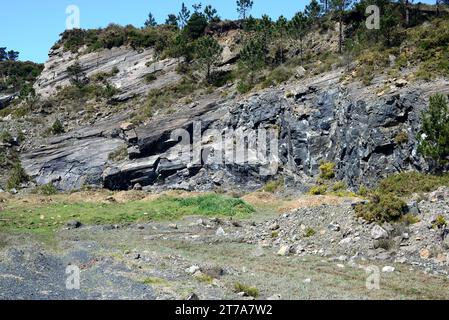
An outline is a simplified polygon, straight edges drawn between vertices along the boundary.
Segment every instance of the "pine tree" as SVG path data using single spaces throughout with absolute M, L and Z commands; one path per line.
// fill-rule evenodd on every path
M 257 32 L 260 37 L 263 48 L 265 64 L 268 64 L 268 62 L 269 46 L 272 38 L 273 32 L 273 23 L 271 19 L 268 15 L 263 15 L 261 20 L 258 21 L 257 26 Z
M 194 10 L 194 13 L 198 13 L 196 14 L 200 13 L 200 12 L 202 8 L 202 4 L 200 3 L 196 3 L 198 4 L 193 4 L 192 6 Z
M 181 28 L 182 29 L 186 26 L 188 21 L 190 17 L 190 11 L 189 11 L 184 3 L 182 3 L 181 11 L 179 12 L 178 17 L 178 21 Z
M 209 23 L 213 22 L 217 22 L 220 21 L 220 17 L 217 14 L 217 10 L 210 5 L 209 5 L 205 7 L 204 14 Z
M 165 22 L 166 25 L 174 26 L 178 27 L 178 19 L 176 15 L 174 14 L 169 14 Z
M 157 26 L 157 23 L 152 13 L 149 13 L 148 17 L 144 24 L 146 28 L 150 27 L 154 27 Z
M 240 18 L 241 18 L 244 20 L 246 20 L 247 14 L 252 9 L 253 5 L 253 1 L 251 0 L 237 0 L 236 5 L 237 3 L 237 11 L 239 14 Z
M 428 110 L 424 111 L 421 118 L 422 123 L 421 126 L 421 135 L 419 143 L 419 150 L 426 158 L 430 158 L 436 162 L 438 167 L 449 163 L 449 111 L 448 102 L 445 96 L 441 94 L 437 94 L 430 97 Z
M 195 46 L 195 49 L 197 61 L 200 66 L 200 68 L 205 70 L 206 78 L 207 81 L 210 81 L 212 72 L 214 66 L 221 62 L 221 56 L 223 49 L 217 41 L 211 36 L 205 36 L 198 39 Z
M 277 45 L 278 49 L 277 51 L 279 58 L 279 63 L 282 64 L 284 63 L 284 48 L 287 32 L 287 27 L 288 23 L 287 19 L 283 16 L 281 15 L 276 22 L 275 28 L 277 37 Z
M 12 61 L 16 61 L 17 60 L 19 56 L 19 52 L 17 51 L 11 50 L 7 52 L 8 60 Z
M 303 41 L 307 31 L 308 25 L 308 21 L 310 21 L 303 12 L 299 12 L 295 14 L 295 15 L 292 19 L 289 24 L 289 33 L 294 40 L 299 40 L 300 48 L 299 48 L 301 63 L 302 65 L 303 59 Z
M 263 68 L 265 64 L 265 54 L 263 45 L 260 38 L 255 38 L 248 40 L 243 47 L 240 53 L 240 58 L 239 62 L 241 67 L 249 74 L 250 78 L 251 85 L 253 85 L 255 72 Z
M 342 53 L 343 41 L 343 17 L 347 8 L 351 5 L 351 0 L 332 0 L 331 2 L 333 10 L 336 15 L 338 15 L 339 23 L 339 51 L 340 55 Z
M 318 19 L 321 13 L 321 8 L 317 0 L 311 0 L 311 1 L 305 8 L 304 13 L 310 21 L 311 23 L 315 23 Z
M 206 17 L 201 13 L 193 13 L 189 20 L 188 21 L 185 27 L 185 30 L 188 36 L 192 39 L 196 39 L 202 36 L 208 24 Z
M 7 60 L 8 56 L 6 50 L 8 48 L 4 47 L 0 47 L 0 61 L 2 61 Z

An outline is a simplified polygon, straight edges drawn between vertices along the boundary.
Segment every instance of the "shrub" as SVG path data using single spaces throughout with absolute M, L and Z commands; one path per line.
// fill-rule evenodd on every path
M 19 187 L 21 183 L 28 182 L 29 178 L 22 166 L 20 162 L 17 162 L 12 169 L 11 173 L 7 181 L 7 188 L 10 190 L 14 188 L 18 188 Z
M 360 204 L 355 207 L 355 211 L 357 216 L 363 218 L 368 221 L 373 222 L 385 222 L 396 221 L 402 217 L 406 212 L 407 206 L 405 202 L 392 194 L 384 194 L 376 192 L 370 195 L 370 202 L 366 204 Z
M 250 84 L 246 81 L 242 80 L 238 82 L 237 86 L 237 90 L 240 94 L 244 94 L 250 91 L 252 88 L 251 84 Z
M 442 228 L 446 226 L 447 224 L 447 223 L 444 216 L 442 215 L 438 215 L 436 218 L 434 224 L 433 222 L 433 227 L 436 228 Z
M 439 176 L 410 171 L 392 175 L 380 181 L 377 190 L 381 193 L 390 193 L 400 197 L 408 196 L 414 194 L 414 193 L 429 192 L 436 190 L 439 186 L 449 186 L 449 174 Z
M 419 222 L 420 222 L 420 218 L 412 214 L 408 213 L 407 213 L 400 218 L 400 222 L 404 223 L 406 225 L 410 225 L 415 224 Z
M 359 195 L 363 197 L 366 197 L 368 195 L 369 191 L 369 190 L 365 185 L 362 185 L 359 187 L 358 194 Z
M 5 131 L 0 134 L 0 141 L 4 143 L 11 143 L 9 144 L 13 143 L 14 140 L 10 133 Z
M 284 179 L 283 178 L 279 178 L 279 179 L 267 182 L 263 188 L 264 191 L 266 192 L 273 193 L 277 191 L 282 187 L 284 183 Z
M 419 150 L 424 156 L 433 160 L 440 166 L 447 164 L 449 161 L 449 110 L 447 100 L 445 96 L 441 94 L 437 94 L 430 97 L 429 106 L 428 110 L 423 112 L 421 118 L 422 123 L 421 126 L 421 135 L 419 141 Z
M 56 119 L 53 124 L 51 128 L 51 132 L 56 135 L 57 134 L 65 133 L 64 132 L 64 128 L 60 120 L 58 119 Z
M 339 181 L 337 182 L 333 185 L 332 189 L 334 192 L 345 191 L 346 191 L 348 187 L 347 188 L 347 184 L 343 181 Z
M 256 298 L 259 296 L 259 291 L 257 288 L 248 286 L 238 282 L 239 283 L 235 283 L 234 288 L 235 292 L 238 293 L 243 292 L 248 296 L 250 296 Z
M 335 163 L 331 162 L 322 162 L 319 168 L 320 170 L 320 178 L 327 180 L 333 179 L 335 176 Z
M 51 183 L 47 183 L 49 184 L 42 185 L 38 187 L 35 188 L 32 193 L 41 195 L 45 195 L 47 196 L 57 194 L 58 192 L 57 188 Z
M 395 142 L 397 145 L 401 145 L 407 143 L 409 141 L 409 137 L 407 132 L 405 131 L 400 131 L 395 137 Z
M 318 186 L 314 186 L 309 190 L 309 194 L 314 195 L 325 195 L 327 191 L 327 186 L 325 185 L 316 185 Z
M 315 235 L 316 233 L 316 232 L 313 228 L 307 227 L 309 228 L 306 228 L 304 236 L 307 237 L 311 237 Z
M 156 80 L 157 78 L 155 74 L 154 73 L 150 73 L 145 76 L 145 81 L 148 83 L 150 83 Z

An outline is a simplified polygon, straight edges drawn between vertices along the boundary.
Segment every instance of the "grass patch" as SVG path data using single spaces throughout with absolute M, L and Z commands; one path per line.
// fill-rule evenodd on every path
M 47 196 L 57 194 L 58 192 L 57 188 L 51 183 L 47 183 L 49 184 L 42 185 L 35 188 L 32 192 L 34 194 L 44 195 Z
M 325 195 L 327 192 L 327 186 L 325 185 L 316 185 L 318 186 L 313 186 L 309 191 L 308 193 L 311 195 Z
M 391 193 L 397 196 L 402 197 L 410 196 L 415 193 L 431 192 L 437 189 L 441 186 L 449 186 L 449 174 L 439 176 L 426 174 L 417 172 L 405 172 L 403 173 L 396 174 L 382 180 L 379 184 L 377 190 L 381 193 Z
M 309 228 L 306 228 L 304 236 L 307 237 L 311 237 L 315 235 L 316 233 L 316 232 L 313 228 L 307 227 Z
M 0 214 L 0 231 L 9 231 L 53 232 L 62 227 L 70 220 L 79 220 L 85 225 L 120 224 L 149 221 L 172 220 L 188 215 L 213 216 L 222 216 L 243 218 L 247 217 L 255 211 L 253 207 L 249 205 L 242 200 L 215 194 L 210 194 L 187 198 L 181 198 L 169 196 L 163 196 L 150 201 L 141 200 L 121 204 L 73 203 L 69 203 L 62 201 L 45 204 L 29 204 L 9 202 Z
M 108 159 L 116 162 L 119 161 L 126 159 L 128 155 L 128 149 L 126 145 L 123 145 L 112 152 L 108 155 Z
M 284 179 L 282 178 L 278 178 L 280 179 L 270 181 L 266 183 L 264 187 L 263 186 L 263 191 L 266 192 L 273 193 L 277 191 L 281 188 L 282 188 L 284 184 Z
M 247 296 L 250 296 L 256 298 L 259 296 L 259 291 L 257 288 L 248 286 L 238 282 L 239 283 L 235 283 L 234 288 L 235 292 L 240 293 L 240 292 L 244 292 Z
M 383 222 L 396 221 L 400 219 L 406 212 L 407 206 L 403 200 L 392 194 L 385 194 L 376 192 L 369 196 L 370 202 L 366 204 L 360 204 L 355 207 L 355 211 L 357 216 L 371 222 Z
M 148 277 L 144 279 L 141 282 L 144 284 L 153 286 L 154 285 L 163 285 L 167 284 L 167 281 L 165 279 L 154 277 Z

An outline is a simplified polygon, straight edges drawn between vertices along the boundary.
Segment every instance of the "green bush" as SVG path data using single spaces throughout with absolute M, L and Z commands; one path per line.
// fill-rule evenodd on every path
M 316 185 L 318 186 L 314 186 L 309 190 L 309 194 L 314 195 L 325 195 L 327 192 L 327 188 L 329 188 L 325 185 Z
M 319 168 L 320 170 L 320 178 L 327 180 L 333 179 L 335 176 L 335 167 L 336 167 L 335 163 L 331 162 L 322 162 Z
M 148 83 L 150 83 L 156 80 L 157 78 L 155 74 L 154 73 L 150 73 L 145 76 L 145 81 Z
M 407 207 L 406 203 L 402 200 L 392 194 L 384 194 L 376 192 L 370 195 L 370 202 L 366 204 L 360 204 L 355 207 L 355 211 L 357 216 L 371 222 L 384 222 L 397 221 L 406 213 Z
M 57 194 L 58 192 L 57 188 L 51 183 L 47 183 L 49 184 L 42 185 L 35 188 L 32 193 L 36 194 L 43 195 L 47 196 Z
M 8 190 L 10 190 L 14 188 L 18 188 L 22 182 L 23 183 L 29 181 L 29 178 L 22 166 L 20 162 L 17 162 L 12 169 L 12 170 L 7 181 L 7 186 Z
M 13 142 L 13 138 L 10 133 L 5 131 L 0 134 L 0 141 L 4 143 L 11 143 Z
M 411 171 L 392 175 L 380 181 L 377 188 L 377 191 L 384 194 L 389 193 L 401 197 L 409 196 L 415 193 L 430 192 L 435 190 L 441 186 L 449 186 L 449 174 L 441 175 L 432 175 Z
M 238 293 L 243 292 L 248 296 L 256 298 L 259 296 L 259 291 L 257 288 L 248 286 L 238 282 L 239 283 L 235 283 L 234 288 L 235 292 Z
M 64 133 L 64 128 L 60 120 L 58 119 L 56 119 L 53 124 L 51 128 L 51 132 L 56 135 L 59 134 Z
M 273 193 L 279 190 L 284 184 L 284 179 L 282 178 L 278 178 L 280 179 L 270 181 L 266 183 L 264 187 L 263 186 L 263 191 L 271 193 Z
M 423 112 L 421 118 L 421 134 L 419 142 L 419 150 L 424 156 L 433 160 L 441 167 L 449 162 L 449 109 L 447 99 L 443 94 L 437 94 L 430 97 L 429 106 L 428 110 Z
M 444 216 L 440 214 L 440 215 L 437 216 L 434 223 L 433 222 L 433 227 L 437 229 L 443 228 L 443 227 L 447 226 L 447 223 Z

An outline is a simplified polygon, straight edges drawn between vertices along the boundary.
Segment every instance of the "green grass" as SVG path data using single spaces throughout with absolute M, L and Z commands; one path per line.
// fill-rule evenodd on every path
M 248 286 L 238 282 L 239 283 L 235 283 L 234 288 L 235 292 L 240 293 L 240 292 L 244 292 L 247 296 L 250 296 L 256 298 L 259 296 L 259 291 L 257 288 Z
M 143 285 L 144 284 L 153 286 L 158 285 L 165 285 L 169 283 L 164 279 L 155 277 L 148 277 L 142 280 Z
M 382 180 L 379 184 L 377 190 L 381 193 L 391 193 L 397 196 L 402 197 L 410 196 L 414 193 L 429 192 L 436 190 L 439 186 L 449 186 L 449 174 L 441 175 L 440 176 L 427 174 L 416 172 L 406 172 L 402 173 L 396 174 Z
M 70 220 L 79 220 L 85 225 L 120 224 L 149 221 L 172 220 L 188 215 L 237 217 L 242 218 L 247 217 L 255 211 L 250 205 L 246 204 L 243 200 L 215 194 L 210 194 L 187 198 L 181 198 L 165 196 L 149 201 L 134 201 L 122 204 L 72 203 L 59 202 L 39 205 L 10 203 L 6 206 L 5 210 L 0 212 L 0 232 L 9 231 L 53 232 L 61 228 Z

